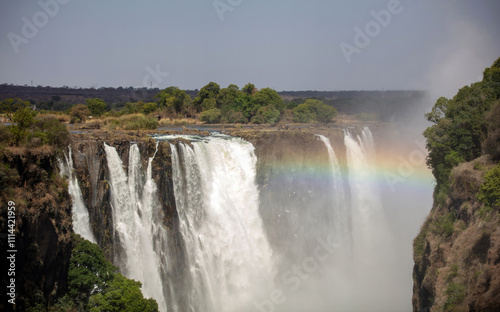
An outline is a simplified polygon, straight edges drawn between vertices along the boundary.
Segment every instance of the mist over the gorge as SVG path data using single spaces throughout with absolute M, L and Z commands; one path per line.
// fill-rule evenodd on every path
M 496 1 L 423 1 L 399 0 L 319 1 L 278 0 L 108 1 L 44 0 L 0 2 L 0 225 L 1 311 L 307 312 L 496 311 L 500 309 L 500 69 L 500 3 Z

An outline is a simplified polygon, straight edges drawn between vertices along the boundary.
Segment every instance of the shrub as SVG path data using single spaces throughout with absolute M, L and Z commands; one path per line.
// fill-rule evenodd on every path
M 138 115 L 141 117 L 134 117 L 130 118 L 124 117 L 119 118 L 120 121 L 123 121 L 122 128 L 125 130 L 153 130 L 157 129 L 158 125 L 158 121 L 154 118 L 149 118 L 142 115 Z
M 309 105 L 310 105 L 310 109 L 314 112 L 317 121 L 325 123 L 329 122 L 331 119 L 337 115 L 337 112 L 335 108 L 331 106 L 325 104 L 321 101 L 308 99 L 304 102 Z
M 280 117 L 280 113 L 279 110 L 270 105 L 269 105 L 261 107 L 257 110 L 257 114 L 252 120 L 252 122 L 257 123 L 265 123 L 274 124 L 278 122 Z
M 263 115 L 257 115 L 253 117 L 252 118 L 252 123 L 257 124 L 262 124 L 266 123 L 266 121 Z
M 221 119 L 221 112 L 219 109 L 215 108 L 202 112 L 200 115 L 200 121 L 207 122 L 205 123 L 212 124 L 219 123 Z
M 304 123 L 308 123 L 313 121 L 316 117 L 311 111 L 309 105 L 308 105 L 304 103 L 299 105 L 293 109 L 293 121 L 295 122 Z
M 450 237 L 454 232 L 454 224 L 456 219 L 454 213 L 450 212 L 445 215 L 441 217 L 434 221 L 435 231 L 437 233 L 446 237 Z
M 234 110 L 230 110 L 226 115 L 227 122 L 230 123 L 241 123 L 245 124 L 249 121 L 245 117 L 242 112 L 235 112 Z
M 488 135 L 484 143 L 483 149 L 485 153 L 487 153 L 493 156 L 493 158 L 497 160 L 500 159 L 500 101 L 497 101 L 495 105 L 490 112 L 487 118 L 488 124 L 489 124 L 488 129 Z
M 100 116 L 105 112 L 107 107 L 105 102 L 103 100 L 96 98 L 92 99 L 87 99 L 86 101 L 88 105 L 88 107 L 92 115 L 95 116 L 99 117 Z
M 466 286 L 461 284 L 452 282 L 452 283 L 448 284 L 446 291 L 447 296 L 447 300 L 444 306 L 444 311 L 454 311 L 454 309 L 455 305 L 461 303 L 465 297 L 466 291 Z
M 64 147 L 68 146 L 69 142 L 69 133 L 65 125 L 60 122 L 55 116 L 51 115 L 44 115 L 37 118 L 35 123 L 35 127 L 38 133 L 44 133 L 40 136 L 43 144 L 48 144 L 59 147 Z
M 118 118 L 110 117 L 106 118 L 104 122 L 105 125 L 108 130 L 114 130 L 118 129 L 129 130 L 153 130 L 157 129 L 159 124 L 156 118 L 152 117 L 147 117 L 141 114 L 136 114 L 132 115 L 126 115 Z
M 149 114 L 157 110 L 158 108 L 158 104 L 154 102 L 150 102 L 145 104 L 144 105 L 142 109 L 144 114 Z
M 201 106 L 204 111 L 211 110 L 215 108 L 216 108 L 217 103 L 215 98 L 206 98 L 202 101 Z
M 428 229 L 427 224 L 429 223 L 425 223 L 422 227 L 421 231 L 420 232 L 415 238 L 413 242 L 413 246 L 414 254 L 415 258 L 420 258 L 424 255 L 425 251 L 426 242 L 427 230 Z
M 17 170 L 15 169 L 10 168 L 9 164 L 4 164 L 0 163 L 0 194 L 5 193 L 9 193 L 10 188 L 14 186 L 15 185 L 17 185 L 20 180 L 20 177 Z M 6 194 L 5 195 L 9 196 L 12 194 Z
M 330 121 L 330 120 L 337 115 L 337 110 L 332 106 L 326 105 L 323 101 L 312 99 L 306 99 L 304 103 L 300 104 L 293 109 L 293 118 L 294 122 L 306 123 L 311 122 L 317 121 L 325 123 Z
M 479 190 L 478 199 L 489 207 L 500 208 L 500 164 L 499 164 L 485 174 L 484 179 L 485 180 L 481 185 Z
M 3 145 L 7 145 L 12 141 L 13 137 L 13 136 L 8 126 L 2 125 L 0 123 L 0 146 Z
M 18 109 L 13 115 L 12 121 L 17 124 L 9 126 L 14 138 L 14 144 L 19 145 L 25 138 L 27 133 L 27 129 L 31 127 L 35 120 L 36 112 L 32 110 L 32 109 L 28 107 L 23 107 L 25 108 Z
M 70 118 L 70 123 L 76 123 L 85 122 L 87 118 L 91 113 L 89 109 L 86 105 L 80 104 L 78 104 L 71 109 L 70 114 L 71 120 Z

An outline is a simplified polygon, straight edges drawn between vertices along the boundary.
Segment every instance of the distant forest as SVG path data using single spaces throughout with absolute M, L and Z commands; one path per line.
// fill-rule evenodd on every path
M 282 91 L 278 93 L 284 102 L 293 106 L 293 102 L 300 103 L 307 99 L 313 99 L 322 100 L 325 104 L 335 107 L 338 113 L 351 115 L 368 114 L 375 114 L 379 120 L 387 121 L 397 119 L 417 110 L 427 101 L 425 92 L 418 90 L 397 90 L 395 91 Z M 1 84 L 0 89 L 0 101 L 11 98 L 17 98 L 29 101 L 39 109 L 58 111 L 68 110 L 76 104 L 85 103 L 86 99 L 98 98 L 103 100 L 107 105 L 109 109 L 122 109 L 126 103 L 142 101 L 147 102 L 155 101 L 155 97 L 161 90 L 157 88 L 143 88 L 123 87 L 113 88 L 109 87 L 95 88 L 84 88 L 29 86 L 22 86 L 7 84 Z M 193 100 L 200 90 L 184 90 Z

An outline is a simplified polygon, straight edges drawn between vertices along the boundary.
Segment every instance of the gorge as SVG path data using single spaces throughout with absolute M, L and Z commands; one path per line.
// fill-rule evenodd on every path
M 400 218 L 386 206 L 392 200 L 387 177 L 380 174 L 384 150 L 391 144 L 385 137 L 388 129 L 371 129 L 367 127 L 349 127 L 344 129 L 320 128 L 316 131 L 270 131 L 236 130 L 231 136 L 222 134 L 186 134 L 120 138 L 95 135 L 76 134 L 60 167 L 69 180 L 69 191 L 73 201 L 73 222 L 75 231 L 91 241 L 95 241 L 125 276 L 141 282 L 144 296 L 155 298 L 161 311 L 329 311 L 332 307 L 345 311 L 398 311 L 410 309 L 411 287 L 411 257 L 410 242 L 417 230 L 426 211 L 421 212 L 419 218 Z M 411 224 L 414 229 L 403 234 L 401 228 L 389 225 L 397 218 L 402 229 Z M 430 182 L 425 192 L 430 198 L 431 186 Z

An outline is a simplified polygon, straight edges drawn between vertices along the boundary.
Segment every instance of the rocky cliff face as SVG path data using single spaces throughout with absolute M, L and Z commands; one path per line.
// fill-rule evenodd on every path
M 127 169 L 130 146 L 132 142 L 137 144 L 141 153 L 141 167 L 145 173 L 148 159 L 153 156 L 156 150 L 156 141 L 150 137 L 134 134 L 119 135 L 107 133 L 75 134 L 72 144 L 73 159 L 83 197 L 89 213 L 90 223 L 98 243 L 103 250 L 107 258 L 112 261 L 115 256 L 115 250 L 109 183 L 109 175 L 104 148 L 104 143 L 116 148 L 118 153 L 122 159 L 125 171 Z M 171 235 L 172 248 L 178 248 L 181 244 L 178 228 L 178 220 L 173 189 L 170 145 L 166 142 L 159 142 L 158 149 L 152 164 L 152 176 L 158 187 L 160 199 L 163 207 L 164 218 L 163 223 Z
M 17 311 L 23 311 L 30 307 L 39 307 L 43 309 L 66 290 L 66 279 L 71 251 L 71 201 L 67 189 L 66 181 L 58 175 L 57 162 L 57 152 L 48 146 L 33 148 L 6 148 L 3 154 L 2 165 L 9 169 L 9 182 L 7 193 L 2 190 L 2 202 L 0 224 L 2 233 L 7 233 L 7 200 L 15 203 L 16 228 L 15 237 L 15 260 L 16 307 Z M 6 291 L 1 292 L 0 310 L 7 311 L 14 309 L 12 305 L 7 303 Z M 6 261 L 7 256 L 2 256 L 2 290 L 6 290 L 5 281 L 7 269 L 10 265 Z M 1 252 L 12 249 L 7 246 L 7 239 L 1 238 Z
M 461 164 L 454 169 L 451 176 L 451 184 L 446 198 L 435 198 L 435 205 L 414 242 L 414 260 L 415 264 L 413 274 L 414 280 L 413 311 L 500 311 L 500 220 L 498 212 L 479 202 L 477 196 L 480 186 L 484 180 L 484 174 L 496 164 L 490 160 L 489 156 L 484 156 L 471 162 Z

